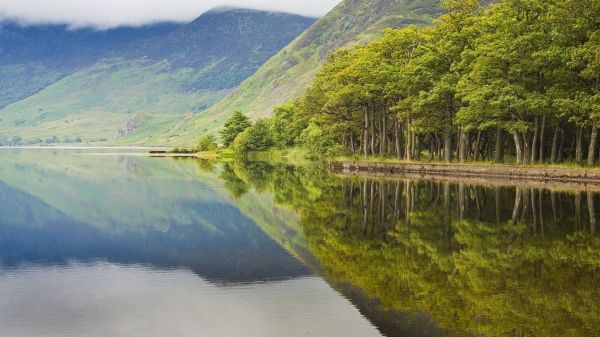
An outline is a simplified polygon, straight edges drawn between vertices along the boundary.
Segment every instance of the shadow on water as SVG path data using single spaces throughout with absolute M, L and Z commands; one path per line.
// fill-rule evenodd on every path
M 591 192 L 572 190 L 546 190 L 523 186 L 515 187 L 487 186 L 434 181 L 379 179 L 331 176 L 325 169 L 308 166 L 273 165 L 240 161 L 228 164 L 229 171 L 237 174 L 234 179 L 228 175 L 220 177 L 235 182 L 236 191 L 256 190 L 271 193 L 278 205 L 294 209 L 301 218 L 295 226 L 318 266 L 313 266 L 337 289 L 353 302 L 385 335 L 393 336 L 600 336 L 600 238 L 597 233 L 599 195 Z M 243 189 L 239 187 L 240 182 L 247 184 Z

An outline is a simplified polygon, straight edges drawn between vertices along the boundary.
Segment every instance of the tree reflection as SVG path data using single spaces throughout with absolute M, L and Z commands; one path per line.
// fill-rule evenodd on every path
M 292 208 L 302 217 L 298 227 L 303 231 L 312 254 L 317 258 L 326 277 L 335 282 L 349 282 L 363 289 L 369 296 L 378 298 L 384 309 L 415 314 L 426 313 L 450 336 L 600 336 L 600 240 L 596 235 L 596 194 L 589 192 L 549 191 L 522 186 L 517 188 L 491 187 L 435 181 L 393 180 L 333 177 L 320 168 L 262 164 L 259 175 L 255 168 L 238 161 L 234 171 L 250 186 L 272 193 L 278 203 Z

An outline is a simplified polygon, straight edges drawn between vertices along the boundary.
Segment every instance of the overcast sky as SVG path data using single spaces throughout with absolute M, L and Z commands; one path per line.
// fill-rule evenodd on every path
M 0 0 L 0 18 L 7 18 L 16 19 L 25 23 L 66 23 L 76 26 L 93 26 L 105 28 L 123 25 L 139 25 L 152 22 L 168 20 L 173 21 L 188 21 L 193 19 L 209 9 L 219 6 L 231 6 L 282 11 L 317 17 L 323 15 L 342 0 Z

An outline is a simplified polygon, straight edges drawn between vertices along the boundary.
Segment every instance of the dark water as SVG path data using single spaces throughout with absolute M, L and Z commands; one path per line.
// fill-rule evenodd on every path
M 513 187 L 452 184 L 442 181 L 415 181 L 337 177 L 315 164 L 294 165 L 236 161 L 222 163 L 203 160 L 179 160 L 131 155 L 69 151 L 0 149 L 0 336 L 596 336 L 600 335 L 600 239 L 596 233 L 600 196 L 592 191 L 544 190 L 521 186 Z

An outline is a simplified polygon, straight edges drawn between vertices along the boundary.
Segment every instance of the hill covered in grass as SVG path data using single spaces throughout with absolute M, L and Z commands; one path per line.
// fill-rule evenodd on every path
M 314 19 L 290 14 L 240 9 L 220 9 L 207 12 L 189 24 L 164 23 L 138 28 L 121 28 L 105 31 L 95 31 L 91 29 L 73 30 L 65 26 L 45 26 L 23 27 L 13 23 L 3 23 L 0 33 L 0 108 L 0 145 L 18 140 L 23 144 L 80 141 L 110 143 L 168 143 L 170 138 L 160 136 L 185 115 L 192 116 L 208 108 L 255 72 L 260 66 L 314 22 Z

